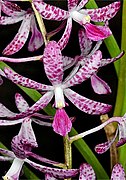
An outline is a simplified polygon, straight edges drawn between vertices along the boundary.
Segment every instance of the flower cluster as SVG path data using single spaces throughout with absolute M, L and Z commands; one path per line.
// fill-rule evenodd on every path
M 15 113 L 11 111 L 0 102 L 0 126 L 6 126 L 15 125 L 20 123 L 21 127 L 18 134 L 12 138 L 11 145 L 12 151 L 0 148 L 0 153 L 7 156 L 0 156 L 0 161 L 13 161 L 11 166 L 7 173 L 3 177 L 4 180 L 18 180 L 23 164 L 27 163 L 39 171 L 45 174 L 45 180 L 64 179 L 75 177 L 78 175 L 80 180 L 96 179 L 96 175 L 91 165 L 84 163 L 77 169 L 73 169 L 66 164 L 57 162 L 40 156 L 32 152 L 32 148 L 38 148 L 38 145 L 32 123 L 53 128 L 54 132 L 66 138 L 72 127 L 73 118 L 68 115 L 65 109 L 67 105 L 67 99 L 77 107 L 81 111 L 93 115 L 101 115 L 110 111 L 112 106 L 111 105 L 89 99 L 72 90 L 71 87 L 82 83 L 88 79 L 91 79 L 91 85 L 95 93 L 99 94 L 106 94 L 111 93 L 111 89 L 108 84 L 97 75 L 100 68 L 117 60 L 123 56 L 124 52 L 122 52 L 115 57 L 106 59 L 102 57 L 100 46 L 105 38 L 109 37 L 112 33 L 108 25 L 109 20 L 114 17 L 120 8 L 120 1 L 114 2 L 104 7 L 96 9 L 85 9 L 84 7 L 89 0 L 67 0 L 68 10 L 64 10 L 60 8 L 50 4 L 43 0 L 29 0 L 31 7 L 26 10 L 22 10 L 20 6 L 13 2 L 14 0 L 0 0 L 0 26 L 14 24 L 21 21 L 20 27 L 17 33 L 13 39 L 5 48 L 2 53 L 4 56 L 13 55 L 22 49 L 28 39 L 31 35 L 28 45 L 28 51 L 35 51 L 45 45 L 44 52 L 41 54 L 33 57 L 17 58 L 1 56 L 0 61 L 17 63 L 22 62 L 35 61 L 37 60 L 43 63 L 45 73 L 50 83 L 46 85 L 23 76 L 14 71 L 10 68 L 6 67 L 0 70 L 0 86 L 3 82 L 2 77 L 10 80 L 14 83 L 21 86 L 37 90 L 42 94 L 41 98 L 30 107 L 21 94 L 17 93 L 15 95 L 15 102 L 19 113 Z M 114 117 L 102 124 L 96 127 L 75 136 L 68 137 L 67 141 L 71 144 L 72 142 L 89 134 L 96 132 L 113 122 L 117 122 L 118 126 L 115 137 L 112 141 L 100 144 L 95 147 L 96 152 L 100 154 L 108 150 L 115 139 L 119 130 L 119 139 L 117 146 L 123 145 L 126 141 L 126 136 L 125 131 L 126 127 L 126 115 L 123 117 Z M 83 27 L 78 30 L 78 35 L 80 50 L 81 53 L 73 57 L 65 56 L 62 51 L 68 44 L 71 35 L 71 31 L 73 27 L 72 22 L 73 20 Z M 111 179 L 125 179 L 125 173 L 121 164 L 116 164 L 113 168 Z M 46 32 L 43 22 L 45 20 L 62 21 L 59 27 L 49 33 Z M 43 110 L 52 100 L 54 96 L 54 106 L 56 110 L 54 116 L 44 115 L 38 111 Z M 54 39 L 50 41 L 50 37 L 52 37 L 65 27 L 65 29 L 61 38 L 57 41 Z M 43 163 L 49 164 L 46 166 L 30 160 L 30 157 Z M 66 69 L 69 69 L 69 75 L 64 79 L 64 74 Z M 96 22 L 103 24 L 98 25 Z M 51 168 L 50 165 L 56 166 Z

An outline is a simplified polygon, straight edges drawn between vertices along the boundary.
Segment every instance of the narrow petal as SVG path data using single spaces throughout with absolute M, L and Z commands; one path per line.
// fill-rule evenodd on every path
M 95 93 L 100 94 L 107 94 L 111 93 L 111 89 L 107 83 L 100 78 L 95 74 L 91 76 L 91 84 L 93 89 Z
M 77 10 L 79 10 L 85 6 L 88 1 L 89 0 L 81 0 L 79 4 L 76 9 Z
M 15 156 L 13 152 L 5 149 L 0 148 L 0 153 L 8 156 L 12 158 L 15 158 Z
M 4 57 L 0 57 L 0 61 L 11 62 L 17 63 L 24 62 L 34 61 L 41 60 L 42 59 L 42 55 L 38 55 L 40 56 L 29 57 L 25 58 L 12 58 Z
M 52 126 L 54 131 L 62 136 L 66 136 L 68 133 L 68 131 L 69 133 L 72 127 L 72 124 L 70 119 L 64 109 L 62 108 L 63 109 L 58 109 L 56 110 L 56 114 L 55 114 Z
M 43 57 L 44 68 L 47 76 L 50 81 L 53 85 L 58 84 L 60 84 L 62 82 L 63 76 L 63 63 L 61 51 L 59 46 L 56 41 L 51 41 L 46 45 L 46 49 L 45 47 Z
M 111 63 L 114 62 L 119 59 L 124 55 L 124 51 L 123 51 L 117 56 L 112 58 L 102 59 L 101 62 L 101 67 L 103 66 L 107 66 L 106 65 Z
M 79 180 L 95 180 L 96 178 L 95 173 L 93 169 L 90 164 L 84 163 L 80 166 L 80 171 Z
M 40 171 L 41 172 L 45 173 L 46 175 L 46 173 L 50 174 L 56 178 L 60 178 L 63 179 L 67 178 L 74 177 L 77 175 L 79 170 L 77 169 L 63 169 L 53 168 L 45 166 L 43 166 L 27 159 L 25 159 L 25 163 L 26 162 L 36 169 Z
M 86 23 L 84 26 L 86 33 L 87 37 L 92 40 L 95 41 L 103 40 L 104 39 L 108 37 L 112 34 L 111 30 L 106 26 L 102 26 L 94 25 L 90 23 Z
M 21 85 L 27 87 L 32 88 L 38 90 L 42 90 L 40 91 L 45 90 L 51 90 L 53 89 L 52 86 L 45 85 L 32 80 L 28 78 L 26 78 L 13 71 L 9 68 L 5 68 L 4 71 L 8 79 L 12 81 L 13 83 Z
M 19 177 L 22 167 L 24 163 L 24 161 L 20 159 L 16 158 L 15 158 L 9 170 L 6 174 L 7 175 L 3 176 L 3 178 L 4 180 L 8 179 L 12 180 L 13 179 L 14 180 L 18 180 L 19 178 Z
M 90 114 L 104 114 L 109 111 L 110 111 L 110 110 L 112 106 L 110 105 L 99 102 L 92 100 L 89 99 L 78 94 L 70 89 L 66 89 L 65 88 L 64 93 L 69 100 L 79 109 L 84 112 Z
M 52 91 L 51 91 L 49 92 L 48 92 L 41 97 L 34 105 L 28 108 L 25 112 L 21 112 L 21 113 L 14 115 L 16 116 L 10 117 L 8 118 L 10 119 L 17 119 L 26 117 L 31 115 L 35 113 L 40 110 L 41 110 L 45 107 L 46 107 L 53 97 L 53 95 L 54 95 Z
M 16 17 L 18 16 L 11 17 L 5 16 L 1 16 L 0 19 L 0 25 L 7 25 L 14 24 L 23 20 L 24 20 L 24 17 L 22 16 Z
M 0 161 L 10 161 L 14 159 L 10 157 L 8 157 L 0 156 Z
M 113 168 L 111 178 L 111 180 L 125 180 L 126 176 L 124 169 L 122 165 L 118 163 L 119 164 L 116 164 Z
M 68 9 L 69 11 L 76 8 L 79 0 L 70 0 L 66 1 L 68 2 Z
M 89 58 L 87 58 L 87 61 L 85 63 L 72 78 L 63 85 L 66 87 L 68 87 L 73 86 L 77 84 L 79 84 L 91 77 L 91 75 L 92 75 L 97 71 L 100 66 L 100 62 L 102 57 L 101 51 L 97 51 Z
M 27 14 L 25 17 L 25 18 L 22 23 L 18 31 L 18 32 L 14 38 L 11 42 L 11 43 L 7 45 L 7 47 L 3 50 L 3 54 L 6 55 L 11 55 L 19 51 L 24 45 L 27 39 L 29 34 L 30 28 L 31 14 Z
M 37 50 L 38 49 L 43 45 L 44 41 L 42 35 L 38 29 L 35 21 L 34 15 L 33 14 L 31 21 L 31 27 L 30 25 L 31 28 L 30 29 L 32 34 L 30 39 L 29 42 L 28 46 L 28 50 L 32 52 Z
M 88 55 L 92 47 L 92 41 L 87 37 L 85 32 L 84 29 L 80 29 L 78 35 L 79 39 L 79 43 L 81 52 L 81 55 L 85 56 Z
M 89 14 L 91 18 L 92 21 L 99 22 L 105 22 L 109 20 L 115 16 L 119 10 L 121 5 L 121 2 L 120 1 L 116 1 L 116 2 L 109 4 L 109 5 L 102 8 L 94 9 L 89 9 L 84 11 Z
M 41 14 L 44 19 L 53 20 L 59 21 L 67 19 L 69 14 L 68 12 L 62 9 L 61 9 L 58 7 L 44 3 L 42 0 L 33 0 L 33 3 L 37 11 Z
M 27 103 L 23 97 L 18 93 L 15 94 L 15 99 L 16 105 L 19 111 L 22 112 L 26 111 L 29 107 L 28 103 Z
M 15 115 L 17 113 L 14 113 L 8 109 L 2 104 L 0 102 L 0 117 L 11 117 Z
M 73 66 L 76 62 L 76 58 L 69 57 L 67 56 L 63 56 L 63 64 L 64 70 L 66 70 Z
M 45 180 L 59 180 L 57 178 L 53 177 L 53 175 L 46 173 L 45 176 Z
M 33 122 L 34 122 L 39 125 L 43 126 L 52 127 L 52 123 L 50 122 L 46 122 L 35 118 L 31 118 Z
M 95 150 L 98 154 L 102 154 L 106 152 L 108 149 L 109 151 L 109 149 L 115 140 L 117 136 L 118 132 L 118 128 L 116 131 L 116 133 L 114 137 L 111 141 L 108 141 L 104 143 L 99 144 L 95 146 Z
M 72 19 L 70 16 L 67 21 L 67 24 L 64 32 L 61 38 L 58 42 L 58 46 L 59 45 L 61 50 L 63 50 L 66 46 L 69 40 L 71 32 L 72 26 Z
M 22 123 L 22 119 L 18 119 L 20 120 L 0 120 L 0 126 L 8 126 L 15 125 L 21 123 Z

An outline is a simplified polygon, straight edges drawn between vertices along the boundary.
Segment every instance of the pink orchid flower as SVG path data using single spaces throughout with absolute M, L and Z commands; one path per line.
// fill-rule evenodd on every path
M 97 52 L 102 42 L 103 41 L 98 41 L 92 50 L 92 40 L 89 39 L 86 35 L 84 30 L 82 29 L 80 29 L 78 34 L 79 38 L 79 42 L 81 53 L 80 55 L 75 57 L 76 58 L 72 58 L 70 57 L 64 56 L 64 70 L 68 69 L 69 68 L 74 65 L 75 65 L 72 72 L 71 71 L 71 76 L 78 71 L 79 67 L 84 65 L 88 59 L 92 58 L 93 54 Z M 108 84 L 99 77 L 98 77 L 96 73 L 94 73 L 91 77 L 91 84 L 93 89 L 95 93 L 100 94 L 106 94 L 111 93 L 111 90 Z M 113 58 L 102 59 L 101 58 L 100 67 L 106 66 L 106 65 L 116 61 L 117 60 L 121 58 L 124 54 L 123 50 L 119 55 Z
M 120 3 L 119 1 L 112 3 L 109 5 L 102 8 L 94 9 L 83 9 L 83 8 L 88 1 L 89 0 L 81 0 L 79 4 L 78 5 L 78 0 L 67 0 L 68 4 L 68 11 L 64 10 L 60 8 L 46 3 L 41 0 L 33 0 L 34 5 L 37 11 L 41 14 L 44 19 L 50 20 L 54 20 L 59 21 L 67 19 L 67 23 L 66 28 L 62 37 L 59 42 L 58 42 L 62 50 L 65 47 L 68 42 L 70 35 L 72 27 L 72 19 L 84 27 L 86 34 L 88 38 L 94 41 L 98 41 L 106 38 L 112 34 L 112 33 L 109 28 L 105 25 L 106 26 L 95 25 L 90 22 L 106 22 L 115 16 L 118 11 L 120 7 Z
M 86 98 L 80 95 L 69 88 L 71 86 L 82 83 L 84 81 L 89 78 L 95 72 L 96 72 L 99 67 L 101 59 L 101 52 L 99 51 L 92 56 L 92 58 L 87 61 L 83 67 L 78 70 L 78 71 L 72 78 L 65 82 L 63 80 L 63 60 L 60 48 L 58 44 L 54 41 L 50 41 L 47 45 L 44 51 L 43 58 L 44 67 L 46 74 L 48 78 L 52 84 L 52 86 L 47 85 L 39 83 L 28 78 L 26 78 L 16 73 L 10 69 L 5 67 L 4 72 L 6 76 L 6 77 L 15 83 L 27 87 L 35 89 L 41 91 L 47 91 L 33 106 L 29 108 L 25 111 L 10 118 L 16 118 L 16 119 L 24 117 L 35 113 L 35 112 L 40 110 L 47 106 L 47 105 L 52 99 L 54 95 L 55 97 L 55 107 L 57 108 L 52 125 L 54 129 L 54 131 L 63 136 L 65 136 L 71 130 L 72 124 L 70 119 L 66 113 L 64 109 L 65 105 L 65 102 L 64 95 L 79 109 L 84 112 L 90 114 L 103 114 L 107 112 L 111 109 L 111 105 L 109 105 Z

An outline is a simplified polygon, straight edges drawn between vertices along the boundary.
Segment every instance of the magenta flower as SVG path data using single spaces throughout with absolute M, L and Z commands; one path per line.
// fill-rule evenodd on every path
M 71 71 L 71 76 L 78 71 L 79 67 L 85 65 L 86 61 L 88 61 L 88 59 L 92 58 L 93 54 L 97 52 L 102 42 L 103 41 L 98 41 L 94 47 L 92 49 L 92 40 L 88 39 L 88 38 L 85 33 L 83 29 L 80 29 L 78 34 L 79 38 L 79 42 L 81 53 L 80 55 L 75 57 L 75 58 L 68 57 L 64 57 L 64 70 L 68 69 L 69 68 L 74 65 L 75 65 L 72 72 Z M 98 77 L 96 73 L 94 73 L 91 77 L 91 84 L 93 89 L 95 93 L 100 94 L 106 94 L 111 93 L 111 90 L 107 83 L 100 78 Z M 123 50 L 119 55 L 114 58 L 102 59 L 101 58 L 100 67 L 106 66 L 106 65 L 115 61 L 121 58 L 124 54 Z
M 68 87 L 73 86 L 81 83 L 87 79 L 99 68 L 101 57 L 101 52 L 99 51 L 90 58 L 90 60 L 84 64 L 86 65 L 79 69 L 77 73 L 70 79 L 66 82 L 62 82 L 63 78 L 63 61 L 61 51 L 59 45 L 54 41 L 50 41 L 47 45 L 44 51 L 43 58 L 44 67 L 46 74 L 48 78 L 52 84 L 52 86 L 47 85 L 39 83 L 36 82 L 30 79 L 24 77 L 12 71 L 11 69 L 7 68 L 4 69 L 4 73 L 6 74 L 7 78 L 14 82 L 14 83 L 19 84 L 26 87 L 33 88 L 40 91 L 47 91 L 34 105 L 26 110 L 26 111 L 14 116 L 13 118 L 21 118 L 35 113 L 35 112 L 40 110 L 44 108 L 50 102 L 54 95 L 55 97 L 55 106 L 57 109 L 56 114 L 54 118 L 53 125 L 54 131 L 64 136 L 68 133 L 71 129 L 72 124 L 70 119 L 63 108 L 65 107 L 65 102 L 64 95 L 79 109 L 84 112 L 90 114 L 103 114 L 109 111 L 111 107 L 111 105 L 109 105 L 99 102 L 94 101 L 84 97 L 78 94 Z
M 1 16 L 0 19 L 0 25 L 5 25 L 17 23 L 17 22 L 22 21 L 21 25 L 18 31 L 18 32 L 14 38 L 7 46 L 3 51 L 3 54 L 6 55 L 11 55 L 17 52 L 23 47 L 27 40 L 30 32 L 32 33 L 31 37 L 29 41 L 28 48 L 29 51 L 34 51 L 38 49 L 42 46 L 44 42 L 43 43 L 43 38 L 39 30 L 38 30 L 36 22 L 33 11 L 30 9 L 26 10 L 28 11 L 21 10 L 19 6 L 13 5 L 15 7 L 10 9 L 8 13 L 8 9 L 9 7 L 7 5 L 10 3 L 12 8 L 12 3 L 8 2 L 5 1 L 4 3 L 2 0 L 2 6 L 4 9 L 2 8 L 2 9 L 6 15 L 7 14 L 9 16 Z M 5 4 L 7 7 L 5 10 Z
M 106 38 L 112 34 L 109 28 L 105 25 L 106 26 L 95 25 L 91 23 L 91 21 L 96 22 L 105 22 L 109 20 L 115 16 L 118 11 L 120 7 L 120 2 L 115 2 L 105 7 L 96 9 L 82 9 L 88 1 L 89 0 L 81 0 L 79 4 L 78 5 L 78 0 L 68 0 L 68 11 L 66 11 L 55 6 L 47 4 L 48 3 L 43 2 L 43 0 L 33 0 L 34 5 L 37 10 L 42 16 L 44 18 L 50 20 L 54 20 L 59 21 L 67 19 L 67 23 L 65 31 L 62 37 L 58 43 L 62 49 L 66 46 L 67 42 L 68 42 L 72 27 L 72 19 L 84 27 L 86 34 L 88 38 L 94 41 L 98 41 Z

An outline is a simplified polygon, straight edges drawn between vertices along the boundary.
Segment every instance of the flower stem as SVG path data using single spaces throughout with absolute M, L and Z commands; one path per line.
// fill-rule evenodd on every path
M 67 168 L 67 169 L 71 169 L 72 167 L 72 148 L 71 144 L 69 140 L 69 136 L 67 134 L 64 138 L 63 136 L 64 150 L 65 164 Z M 71 178 L 67 179 L 70 180 L 70 179 Z
M 31 3 L 33 9 L 38 23 L 39 27 L 43 37 L 43 38 L 46 46 L 47 42 L 46 36 L 47 34 L 46 30 L 42 17 L 41 16 L 35 8 L 33 3 Z

